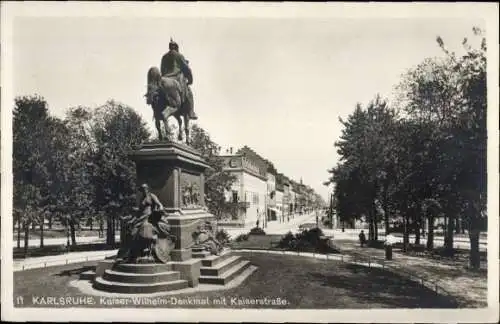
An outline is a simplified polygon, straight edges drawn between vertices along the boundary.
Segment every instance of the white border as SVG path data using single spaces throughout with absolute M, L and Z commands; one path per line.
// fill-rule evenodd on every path
M 499 105 L 498 90 L 498 4 L 494 3 L 304 3 L 142 3 L 121 2 L 107 3 L 74 2 L 66 3 L 44 2 L 5 2 L 1 2 L 1 87 L 1 112 L 2 186 L 1 195 L 2 261 L 2 320 L 31 321 L 52 321 L 60 319 L 95 321 L 121 320 L 132 321 L 217 321 L 224 322 L 247 321 L 280 322 L 413 322 L 497 322 L 499 301 L 498 259 L 499 253 L 498 210 L 498 137 L 498 109 Z M 212 17 L 325 18 L 437 18 L 445 16 L 449 18 L 485 18 L 488 43 L 488 209 L 489 216 L 488 255 L 488 298 L 489 308 L 476 310 L 409 310 L 405 309 L 385 310 L 376 309 L 364 310 L 278 310 L 258 309 L 254 310 L 180 309 L 149 309 L 142 311 L 138 309 L 91 309 L 13 309 L 12 288 L 12 217 L 5 217 L 12 214 L 12 130 L 11 111 L 14 97 L 11 91 L 12 69 L 12 18 L 21 16 L 51 17 L 84 16 L 157 17 Z

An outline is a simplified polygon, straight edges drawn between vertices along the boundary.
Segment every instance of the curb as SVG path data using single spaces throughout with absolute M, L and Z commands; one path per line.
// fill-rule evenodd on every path
M 35 269 L 44 268 L 61 265 L 66 265 L 70 264 L 83 262 L 104 260 L 106 258 L 111 256 L 115 256 L 117 252 L 115 251 L 99 255 L 94 255 L 82 257 L 78 256 L 70 258 L 59 259 L 55 260 L 51 260 L 36 262 L 24 264 L 13 264 L 13 272 L 17 272 L 31 269 Z

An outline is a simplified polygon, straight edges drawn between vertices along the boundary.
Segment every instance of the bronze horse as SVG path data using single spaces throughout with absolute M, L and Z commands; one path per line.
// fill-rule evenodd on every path
M 178 123 L 179 129 L 178 138 L 179 142 L 183 140 L 183 123 L 182 119 L 184 119 L 184 131 L 186 138 L 186 144 L 190 143 L 189 134 L 189 103 L 187 99 L 187 90 L 183 94 L 182 86 L 178 80 L 172 77 L 161 76 L 160 70 L 156 67 L 152 67 L 148 70 L 147 79 L 148 90 L 145 96 L 149 105 L 153 108 L 156 128 L 158 132 L 159 140 L 163 140 L 161 129 L 161 122 L 163 122 L 166 133 L 169 134 L 170 132 L 167 121 L 170 116 L 174 116 Z

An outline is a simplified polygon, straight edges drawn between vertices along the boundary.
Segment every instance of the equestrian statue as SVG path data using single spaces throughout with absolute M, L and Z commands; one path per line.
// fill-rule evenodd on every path
M 178 122 L 179 129 L 178 140 L 183 141 L 183 119 L 184 121 L 184 131 L 186 138 L 186 143 L 189 144 L 189 120 L 195 120 L 198 118 L 194 112 L 194 101 L 192 92 L 190 86 L 193 82 L 193 76 L 187 59 L 180 53 L 178 44 L 171 39 L 169 45 L 169 51 L 162 57 L 160 70 L 156 67 L 152 67 L 148 70 L 147 79 L 147 92 L 145 96 L 147 104 L 151 106 L 154 112 L 155 125 L 158 132 L 159 140 L 163 140 L 161 129 L 161 122 L 163 122 L 166 133 L 170 133 L 167 121 L 170 116 L 174 116 Z

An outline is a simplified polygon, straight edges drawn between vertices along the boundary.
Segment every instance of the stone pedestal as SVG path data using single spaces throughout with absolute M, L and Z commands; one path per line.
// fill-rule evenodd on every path
M 136 162 L 137 178 L 138 185 L 145 183 L 149 185 L 151 192 L 158 196 L 168 214 L 167 219 L 173 233 L 176 237 L 175 249 L 171 252 L 172 261 L 186 261 L 192 258 L 193 234 L 202 223 L 206 221 L 214 222 L 214 216 L 207 211 L 204 199 L 204 187 L 205 183 L 204 172 L 209 167 L 197 151 L 186 145 L 177 143 L 152 143 L 144 144 L 129 155 Z

